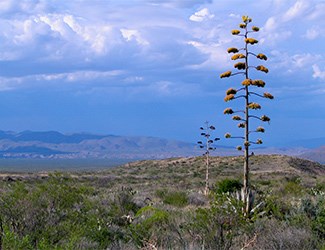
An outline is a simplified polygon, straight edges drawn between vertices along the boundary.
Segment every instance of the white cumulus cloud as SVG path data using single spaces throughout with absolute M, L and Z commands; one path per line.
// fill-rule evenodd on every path
M 201 9 L 200 11 L 196 12 L 192 15 L 191 15 L 189 19 L 192 21 L 196 22 L 200 22 L 210 19 L 211 19 L 215 16 L 212 14 L 211 15 L 209 9 L 205 8 Z
M 313 78 L 318 78 L 322 80 L 325 80 L 325 70 L 321 70 L 319 66 L 316 64 L 315 64 L 312 66 L 313 70 Z
M 284 21 L 288 21 L 293 19 L 301 15 L 308 9 L 309 5 L 307 1 L 303 0 L 298 0 L 293 6 L 289 8 L 287 12 L 283 15 L 283 19 Z
M 304 37 L 305 37 L 310 40 L 313 40 L 323 35 L 324 34 L 324 30 L 322 28 L 318 27 L 313 27 L 309 29 L 308 29 L 305 34 Z
M 140 32 L 138 30 L 132 29 L 120 29 L 121 32 L 124 39 L 125 37 L 126 41 L 130 41 L 135 40 L 138 44 L 143 45 L 149 45 L 149 42 L 141 36 Z

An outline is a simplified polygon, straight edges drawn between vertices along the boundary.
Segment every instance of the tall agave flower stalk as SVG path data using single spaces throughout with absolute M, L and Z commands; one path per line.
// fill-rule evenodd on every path
M 263 61 L 267 61 L 267 56 L 261 53 L 256 54 L 251 52 L 250 48 L 259 42 L 254 38 L 250 37 L 250 34 L 258 32 L 259 28 L 255 26 L 251 26 L 252 19 L 247 16 L 243 16 L 242 19 L 243 23 L 239 23 L 240 30 L 232 30 L 232 35 L 238 36 L 243 38 L 244 46 L 243 48 L 236 48 L 232 47 L 227 50 L 229 54 L 232 54 L 231 59 L 237 62 L 234 64 L 235 72 L 228 71 L 221 74 L 219 78 L 225 78 L 237 75 L 243 75 L 244 79 L 241 83 L 241 88 L 229 88 L 226 92 L 226 97 L 223 99 L 227 102 L 237 99 L 244 99 L 244 110 L 234 110 L 231 108 L 227 108 L 224 110 L 224 114 L 233 115 L 232 119 L 239 122 L 237 127 L 244 129 L 244 136 L 232 136 L 229 132 L 224 136 L 227 138 L 239 138 L 243 140 L 243 144 L 237 147 L 238 150 L 244 152 L 244 169 L 243 186 L 241 194 L 241 198 L 244 204 L 244 213 L 248 216 L 252 208 L 252 193 L 250 189 L 249 174 L 249 149 L 252 144 L 262 144 L 263 142 L 260 138 L 253 142 L 250 138 L 251 133 L 264 133 L 265 129 L 261 126 L 256 128 L 257 129 L 250 130 L 250 119 L 256 119 L 265 122 L 269 122 L 270 118 L 266 115 L 258 116 L 251 114 L 255 111 L 261 109 L 261 104 L 254 102 L 250 99 L 257 97 L 271 99 L 275 98 L 271 94 L 266 92 L 262 93 L 255 92 L 259 88 L 264 88 L 265 84 L 263 80 L 250 78 L 249 74 L 253 69 L 267 74 L 269 70 L 263 65 L 258 65 L 256 66 L 250 65 L 249 58 L 254 57 Z
M 201 132 L 201 136 L 205 137 L 203 141 L 199 141 L 197 142 L 200 148 L 205 150 L 204 154 L 203 154 L 206 158 L 206 168 L 205 185 L 204 194 L 207 195 L 208 195 L 209 191 L 209 174 L 210 156 L 210 152 L 215 150 L 216 148 L 213 144 L 215 143 L 213 142 L 220 140 L 220 138 L 211 139 L 211 132 L 216 129 L 215 128 L 215 127 L 211 125 L 210 126 L 208 121 L 205 122 L 205 127 L 200 127 Z

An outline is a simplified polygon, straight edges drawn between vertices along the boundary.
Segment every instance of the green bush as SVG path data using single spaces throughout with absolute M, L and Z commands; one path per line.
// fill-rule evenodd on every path
M 240 190 L 242 186 L 241 182 L 237 179 L 229 179 L 227 178 L 217 182 L 214 189 L 217 194 L 227 193 L 231 193 L 237 190 Z
M 317 237 L 322 238 L 320 239 L 325 239 L 325 197 L 321 197 L 316 201 L 315 208 L 315 215 L 312 219 L 312 228 L 315 233 L 316 233 Z
M 30 250 L 34 249 L 32 244 L 31 243 L 29 235 L 28 235 L 21 237 L 14 232 L 10 230 L 6 225 L 3 229 L 3 237 L 2 248 L 5 249 L 13 249 Z
M 234 238 L 238 235 L 243 233 L 244 218 L 241 210 L 242 206 L 241 202 L 226 194 L 217 194 L 214 200 L 209 208 L 198 208 L 194 213 L 190 221 L 185 227 L 192 236 L 194 240 L 193 244 L 197 246 L 195 249 L 230 249 L 232 245 Z
M 178 191 L 179 192 L 170 192 L 166 194 L 163 200 L 164 203 L 167 204 L 178 207 L 183 207 L 187 205 L 188 205 L 188 197 L 186 193 Z
M 163 199 L 164 199 L 164 198 L 168 192 L 168 190 L 166 189 L 157 189 L 155 192 L 155 194 L 158 198 Z
M 145 247 L 148 242 L 155 237 L 155 240 L 159 242 L 160 246 L 163 243 L 158 239 L 164 236 L 168 226 L 170 214 L 166 211 L 149 206 L 140 209 L 137 213 L 135 217 L 134 223 L 131 224 L 129 228 L 131 235 L 132 240 L 136 246 L 141 247 Z
M 134 215 L 139 209 L 137 205 L 133 200 L 134 194 L 135 196 L 135 191 L 131 188 L 122 188 L 122 189 L 118 191 L 115 195 L 113 200 L 109 206 L 109 215 L 113 218 L 115 223 L 121 226 L 127 225 L 130 222 L 125 218 L 128 216 Z
M 188 195 L 184 192 L 180 191 L 173 191 L 165 189 L 158 189 L 157 191 L 156 189 L 155 195 L 160 198 L 163 202 L 163 203 L 174 206 L 179 207 L 183 207 L 187 205 L 188 205 L 189 201 Z
M 79 184 L 72 178 L 58 174 L 52 175 L 47 179 L 29 186 L 19 181 L 9 185 L 6 192 L 1 193 L 0 206 L 0 216 L 3 227 L 5 231 L 3 234 L 3 247 L 6 249 L 49 249 L 61 248 L 70 249 L 76 248 L 78 243 L 89 234 L 90 231 L 97 230 L 97 226 L 96 219 L 98 215 L 92 215 L 93 202 L 88 199 L 88 195 L 93 191 L 90 188 Z
M 299 181 L 288 181 L 284 186 L 284 193 L 290 195 L 298 196 L 302 195 L 303 191 L 303 187 L 301 186 Z

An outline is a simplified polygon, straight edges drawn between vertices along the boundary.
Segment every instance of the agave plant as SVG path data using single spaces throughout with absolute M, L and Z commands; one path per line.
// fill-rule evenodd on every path
M 244 77 L 239 88 L 231 88 L 226 91 L 226 97 L 223 99 L 227 102 L 239 99 L 244 99 L 244 110 L 235 110 L 231 108 L 227 108 L 224 110 L 224 114 L 242 113 L 242 116 L 236 115 L 231 117 L 235 121 L 239 121 L 238 128 L 244 129 L 244 136 L 233 136 L 229 133 L 224 134 L 226 138 L 239 138 L 243 140 L 243 144 L 236 147 L 240 151 L 244 151 L 244 167 L 243 188 L 241 194 L 241 198 L 244 203 L 244 208 L 245 214 L 249 215 L 252 205 L 252 193 L 250 189 L 249 174 L 249 149 L 252 144 L 261 144 L 263 143 L 261 139 L 251 140 L 251 134 L 255 132 L 258 133 L 264 133 L 265 129 L 260 126 L 252 130 L 250 128 L 250 119 L 256 119 L 262 122 L 270 122 L 270 118 L 264 114 L 260 117 L 252 113 L 261 109 L 263 107 L 258 103 L 251 100 L 257 98 L 274 99 L 273 95 L 267 92 L 261 93 L 257 92 L 256 88 L 265 88 L 265 81 L 258 79 L 250 79 L 249 74 L 253 70 L 265 73 L 269 72 L 268 68 L 263 65 L 259 65 L 255 66 L 250 64 L 250 58 L 254 57 L 262 61 L 266 61 L 267 57 L 265 54 L 261 53 L 256 54 L 251 51 L 251 46 L 258 44 L 258 40 L 252 37 L 251 38 L 251 33 L 259 32 L 259 28 L 255 26 L 250 27 L 252 19 L 247 16 L 243 16 L 242 19 L 243 23 L 239 24 L 240 31 L 236 29 L 231 31 L 232 35 L 242 37 L 244 43 L 243 48 L 238 48 L 232 47 L 227 50 L 228 53 L 232 54 L 231 59 L 237 61 L 234 65 L 235 71 L 227 71 L 221 74 L 219 78 L 227 78 L 236 75 L 241 75 Z
M 217 138 L 211 139 L 212 135 L 211 135 L 215 128 L 212 124 L 211 126 L 207 120 L 204 127 L 200 127 L 201 132 L 201 136 L 205 139 L 202 141 L 198 141 L 197 143 L 199 147 L 199 148 L 204 150 L 204 154 L 203 154 L 206 158 L 206 167 L 205 186 L 204 193 L 206 196 L 209 192 L 209 168 L 210 162 L 209 155 L 210 157 L 210 152 L 215 150 L 216 148 L 214 144 L 217 141 L 221 139 L 219 138 Z

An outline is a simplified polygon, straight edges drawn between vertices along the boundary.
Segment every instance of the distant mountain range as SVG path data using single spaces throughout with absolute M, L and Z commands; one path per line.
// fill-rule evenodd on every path
M 195 155 L 197 150 L 194 144 L 183 142 L 151 137 L 140 137 L 105 135 L 97 135 L 85 133 L 63 134 L 56 131 L 39 132 L 25 131 L 17 133 L 9 131 L 0 131 L 0 158 L 64 158 L 68 159 L 79 158 L 107 158 L 130 159 L 150 159 L 163 158 L 177 156 L 184 156 Z
M 323 164 L 325 164 L 325 146 L 323 146 L 318 148 L 310 150 L 300 155 L 300 157 L 311 160 L 319 162 Z
M 0 131 L 0 158 L 50 158 L 65 159 L 88 158 L 131 159 L 159 159 L 171 157 L 188 156 L 194 156 L 202 154 L 202 150 L 199 150 L 194 143 L 190 143 L 153 137 L 135 136 L 100 135 L 85 133 L 63 134 L 56 131 L 37 132 L 29 131 L 18 132 L 6 131 Z M 282 154 L 300 156 L 309 159 L 325 163 L 325 139 L 320 138 L 318 142 L 321 147 L 315 149 L 311 149 L 307 147 L 257 148 L 252 148 L 253 152 L 259 154 Z M 219 146 L 214 154 L 223 156 L 228 155 L 238 155 L 238 152 L 232 147 L 227 147 Z

